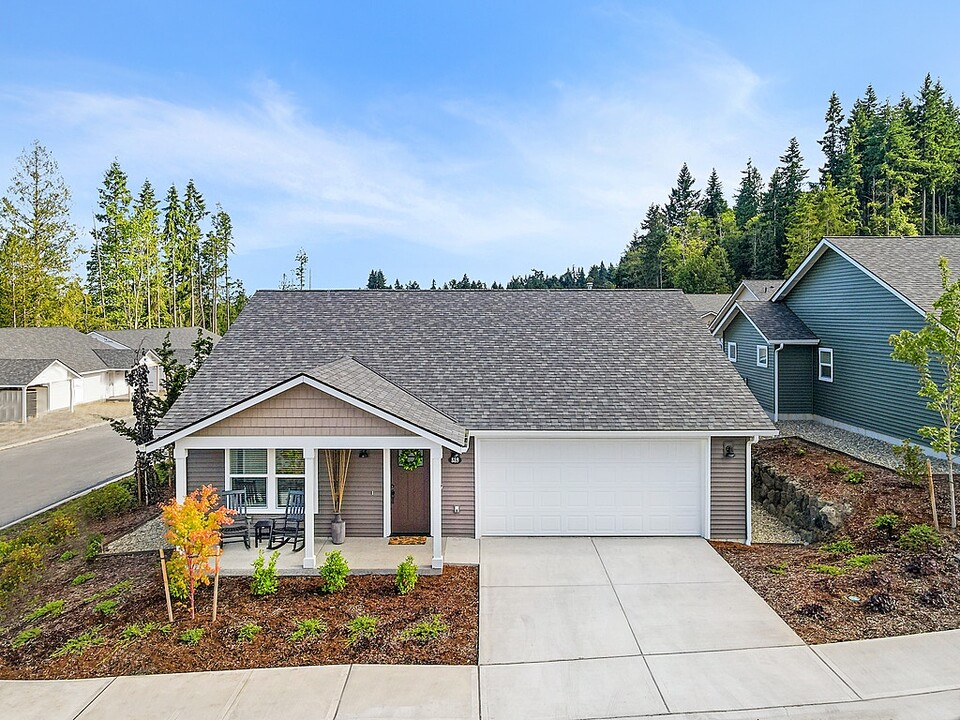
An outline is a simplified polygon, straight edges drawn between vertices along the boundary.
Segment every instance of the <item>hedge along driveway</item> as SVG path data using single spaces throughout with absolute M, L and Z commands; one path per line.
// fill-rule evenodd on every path
M 0 451 L 0 495 L 5 499 L 0 508 L 0 527 L 4 527 L 113 478 L 131 472 L 134 464 L 135 449 L 133 443 L 121 437 L 108 426 L 100 426 L 79 432 L 15 448 Z

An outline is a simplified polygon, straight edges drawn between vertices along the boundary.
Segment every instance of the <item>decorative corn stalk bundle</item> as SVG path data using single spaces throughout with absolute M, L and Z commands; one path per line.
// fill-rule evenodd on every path
M 324 454 L 328 477 L 330 485 L 333 513 L 337 516 L 341 511 L 343 498 L 346 486 L 347 476 L 351 455 L 351 450 L 324 450 Z

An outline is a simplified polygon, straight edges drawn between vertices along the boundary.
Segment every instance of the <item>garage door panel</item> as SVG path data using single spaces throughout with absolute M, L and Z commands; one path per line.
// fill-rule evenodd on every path
M 482 440 L 479 471 L 482 501 L 482 533 L 492 535 L 700 535 L 703 513 L 703 440 Z

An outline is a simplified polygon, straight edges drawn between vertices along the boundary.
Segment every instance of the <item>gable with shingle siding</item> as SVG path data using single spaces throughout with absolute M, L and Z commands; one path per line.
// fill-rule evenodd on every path
M 196 436 L 206 437 L 221 436 L 302 436 L 307 435 L 330 436 L 410 436 L 408 431 L 308 385 L 299 385 L 250 407 L 196 432 Z

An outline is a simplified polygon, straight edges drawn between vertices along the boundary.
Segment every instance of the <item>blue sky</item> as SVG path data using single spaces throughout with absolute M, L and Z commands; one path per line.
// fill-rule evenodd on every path
M 766 176 L 794 134 L 811 168 L 821 163 L 817 144 L 829 92 L 836 90 L 847 108 L 871 81 L 881 97 L 915 93 L 927 71 L 941 77 L 949 92 L 960 94 L 955 38 L 960 6 L 876 2 L 730 3 L 486 2 L 408 3 L 44 3 L 7 3 L 0 61 L 0 180 L 9 176 L 20 150 L 36 138 L 53 151 L 74 194 L 74 218 L 86 240 L 103 172 L 116 157 L 137 187 L 147 176 L 160 190 L 193 177 L 210 203 L 220 201 L 234 219 L 237 253 L 234 268 L 249 290 L 275 286 L 301 245 L 310 255 L 313 287 L 360 287 L 371 268 L 382 268 L 390 279 L 441 280 L 463 275 L 501 282 L 535 267 L 549 272 L 618 258 L 649 203 L 662 201 L 685 160 L 701 183 L 715 166 L 731 196 L 748 155 Z

